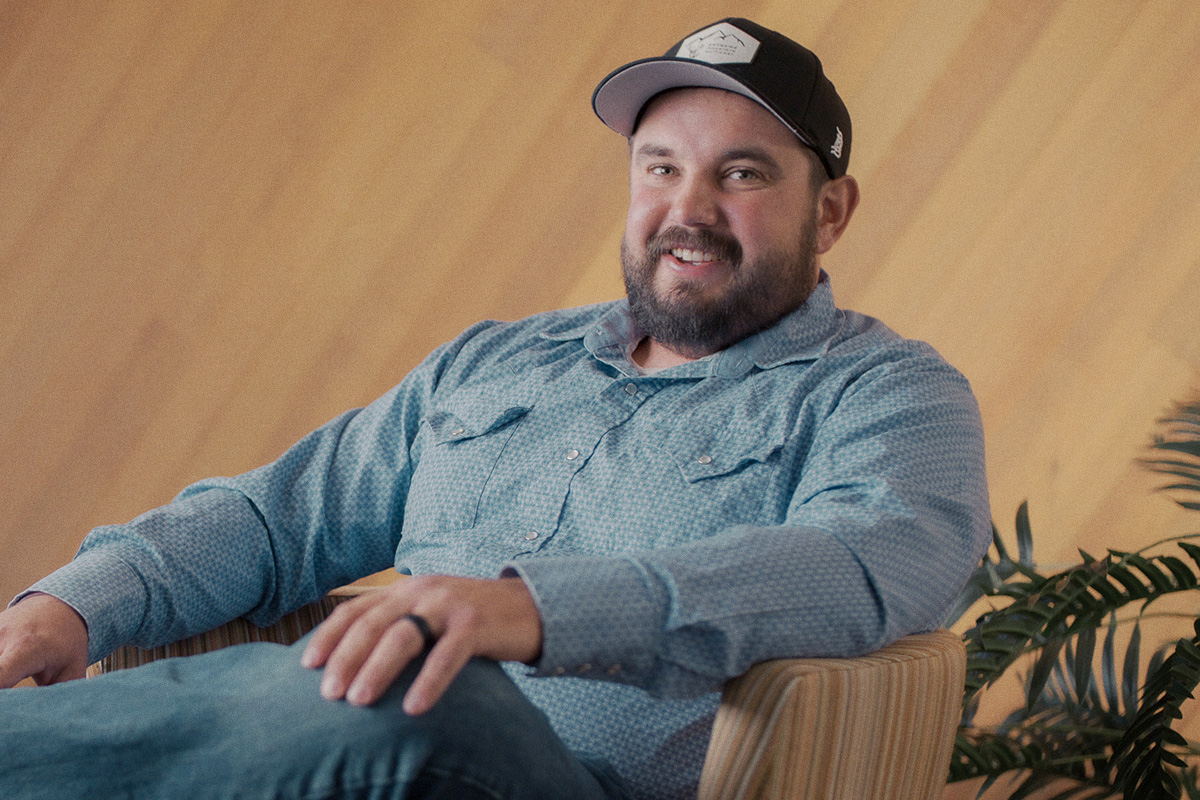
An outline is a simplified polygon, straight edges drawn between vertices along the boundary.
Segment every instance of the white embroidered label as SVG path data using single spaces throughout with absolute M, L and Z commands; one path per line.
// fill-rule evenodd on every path
M 682 42 L 675 57 L 693 59 L 715 64 L 722 63 L 751 63 L 760 44 L 759 40 L 728 23 L 719 23 L 690 36 Z
M 830 149 L 831 154 L 836 158 L 841 158 L 842 154 L 844 138 L 839 126 L 835 127 L 836 133 L 836 137 L 834 142 Z

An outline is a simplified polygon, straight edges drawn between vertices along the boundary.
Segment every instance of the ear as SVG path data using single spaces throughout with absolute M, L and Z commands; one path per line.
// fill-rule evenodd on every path
M 848 224 L 858 204 L 860 196 L 857 181 L 848 175 L 826 182 L 822 187 L 816 202 L 817 224 L 817 253 L 823 254 L 831 249 L 841 236 Z

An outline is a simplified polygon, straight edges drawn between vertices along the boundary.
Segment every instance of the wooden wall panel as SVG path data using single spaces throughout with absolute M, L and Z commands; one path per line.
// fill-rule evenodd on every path
M 685 32 L 729 13 L 751 16 L 811 44 L 846 98 L 856 121 L 852 167 L 865 199 L 847 235 L 825 261 L 840 300 L 936 345 L 973 380 L 985 415 L 995 518 L 1006 532 L 1019 501 L 1029 498 L 1041 556 L 1068 561 L 1076 548 L 1133 547 L 1167 533 L 1200 530 L 1191 517 L 1151 491 L 1156 481 L 1133 465 L 1158 413 L 1200 387 L 1200 136 L 1200 6 L 1190 0 L 833 0 L 677 4 L 554 2 L 217 1 L 189 2 L 9 0 L 0 4 L 0 594 L 6 598 L 68 558 L 90 526 L 129 519 L 203 476 L 241 472 L 268 460 L 316 425 L 385 391 L 434 346 L 481 317 L 506 318 L 620 295 L 617 254 L 625 203 L 625 143 L 591 116 L 589 92 L 613 66 L 665 49 Z

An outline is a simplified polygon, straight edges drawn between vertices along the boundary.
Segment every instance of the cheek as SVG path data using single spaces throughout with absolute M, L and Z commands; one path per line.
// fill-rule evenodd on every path
M 739 241 L 748 254 L 772 251 L 791 248 L 799 236 L 803 221 L 802 210 L 796 209 L 790 214 L 786 205 L 760 201 L 756 198 L 751 202 L 747 202 L 727 208 L 727 218 L 731 232 Z
M 644 189 L 633 188 L 631 192 L 626 221 L 626 236 L 642 245 L 647 238 L 657 232 L 665 216 L 665 205 L 655 192 Z

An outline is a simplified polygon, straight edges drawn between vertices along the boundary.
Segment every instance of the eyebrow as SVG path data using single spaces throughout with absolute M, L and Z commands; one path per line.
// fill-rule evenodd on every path
M 743 148 L 737 148 L 725 151 L 723 155 L 725 161 L 735 161 L 744 160 L 756 162 L 776 171 L 780 169 L 778 162 L 764 149 L 756 147 L 745 147 Z
M 673 151 L 669 148 L 663 145 L 643 144 L 633 154 L 639 157 L 645 156 L 656 157 L 669 157 L 673 155 Z
M 778 162 L 763 148 L 747 146 L 727 150 L 722 153 L 722 162 L 743 160 L 756 162 L 776 171 L 780 169 Z M 651 143 L 647 143 L 640 146 L 634 153 L 635 157 L 670 157 L 674 155 L 673 150 L 667 146 Z

